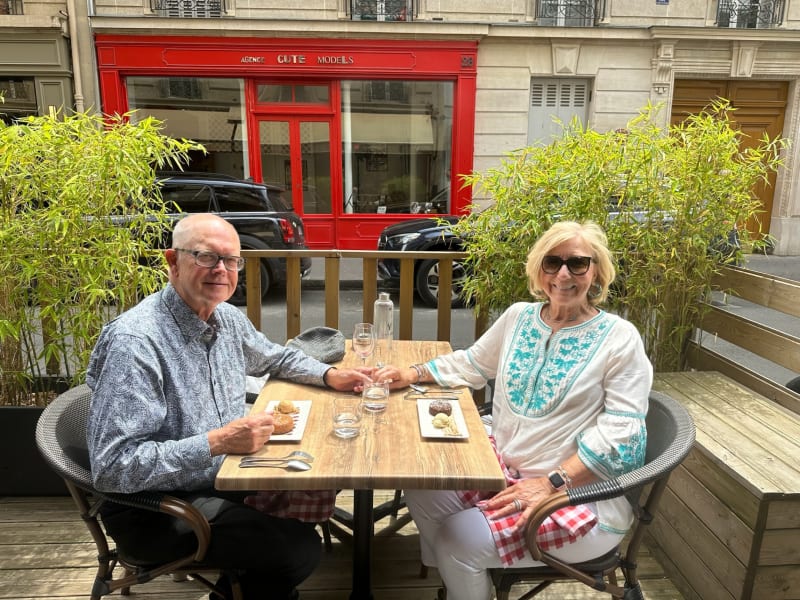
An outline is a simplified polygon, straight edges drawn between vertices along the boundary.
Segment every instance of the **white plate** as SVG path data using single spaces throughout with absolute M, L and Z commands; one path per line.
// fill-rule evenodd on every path
M 310 411 L 312 402 L 311 400 L 297 400 L 292 403 L 297 407 L 298 412 L 291 415 L 295 421 L 295 425 L 293 429 L 287 433 L 283 434 L 275 434 L 270 437 L 270 441 L 298 441 L 302 439 Z M 279 402 L 279 400 L 268 401 L 266 410 L 271 411 Z
M 458 400 L 448 400 L 452 408 L 451 414 L 459 431 L 459 435 L 448 434 L 442 429 L 434 427 L 433 422 L 433 417 L 429 412 L 429 406 L 431 402 L 436 401 L 436 399 L 426 399 L 417 399 L 417 404 L 421 435 L 427 438 L 454 439 L 462 439 L 470 437 Z

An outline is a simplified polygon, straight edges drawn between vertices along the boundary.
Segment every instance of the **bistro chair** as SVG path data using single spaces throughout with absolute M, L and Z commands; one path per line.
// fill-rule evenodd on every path
M 490 569 L 498 600 L 508 600 L 512 584 L 533 582 L 534 587 L 519 597 L 519 600 L 529 600 L 557 580 L 576 580 L 596 590 L 624 600 L 644 600 L 637 574 L 638 553 L 646 528 L 655 516 L 658 503 L 666 487 L 669 475 L 689 453 L 695 438 L 695 428 L 691 417 L 683 406 L 669 396 L 651 391 L 649 398 L 649 408 L 646 420 L 648 434 L 645 464 L 640 468 L 611 480 L 598 482 L 554 493 L 541 503 L 526 527 L 527 546 L 533 557 L 546 565 L 537 567 Z M 563 507 L 614 498 L 625 495 L 634 507 L 634 525 L 622 545 L 596 559 L 578 564 L 565 564 L 541 549 L 536 542 L 536 534 L 541 524 L 549 514 Z M 617 584 L 616 571 L 619 567 L 625 580 L 622 586 Z M 647 484 L 652 484 L 642 503 L 642 492 Z
M 36 433 L 37 446 L 46 461 L 64 481 L 96 546 L 98 567 L 91 593 L 91 600 L 96 600 L 119 589 L 123 595 L 128 595 L 131 586 L 148 582 L 162 575 L 171 574 L 176 581 L 188 576 L 206 586 L 214 597 L 230 600 L 242 600 L 236 572 L 226 571 L 232 590 L 228 595 L 201 574 L 219 573 L 220 569 L 202 563 L 211 539 L 211 528 L 207 520 L 194 506 L 183 500 L 163 493 L 143 492 L 132 494 L 120 494 L 100 492 L 93 488 L 86 439 L 87 422 L 91 393 L 90 388 L 84 384 L 73 388 L 59 395 L 43 412 L 37 424 Z M 167 514 L 185 521 L 197 536 L 197 549 L 191 554 L 165 564 L 143 564 L 127 559 L 123 548 L 115 547 L 103 528 L 99 518 L 100 507 L 109 502 Z M 119 565 L 124 570 L 121 576 L 114 579 L 114 570 Z

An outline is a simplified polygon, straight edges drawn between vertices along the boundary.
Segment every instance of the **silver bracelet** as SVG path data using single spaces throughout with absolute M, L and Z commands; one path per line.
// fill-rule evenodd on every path
M 564 468 L 560 464 L 557 469 L 557 470 L 564 480 L 565 484 L 568 489 L 572 487 L 572 479 Z

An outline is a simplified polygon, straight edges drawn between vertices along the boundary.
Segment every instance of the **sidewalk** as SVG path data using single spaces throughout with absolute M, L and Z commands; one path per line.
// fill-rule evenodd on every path
M 800 281 L 800 256 L 777 256 L 758 254 L 746 255 L 746 267 L 748 269 L 798 281 Z
M 362 271 L 362 259 L 347 258 L 340 261 L 340 286 L 342 290 L 351 289 L 361 289 L 363 280 Z M 308 275 L 303 281 L 303 286 L 309 289 L 321 289 L 324 287 L 325 267 L 325 259 L 316 257 L 312 259 L 312 266 Z M 378 284 L 380 288 L 380 278 Z

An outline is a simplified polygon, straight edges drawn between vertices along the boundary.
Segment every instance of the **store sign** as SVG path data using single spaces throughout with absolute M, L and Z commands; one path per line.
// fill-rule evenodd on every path
M 351 65 L 355 63 L 355 58 L 351 55 L 317 55 L 315 61 L 311 61 L 318 65 Z M 290 54 L 277 54 L 275 60 L 276 64 L 283 65 L 304 65 L 310 62 L 306 55 Z M 262 65 L 266 64 L 266 56 L 259 56 L 246 55 L 241 57 L 240 64 L 255 64 Z
M 143 65 L 157 62 L 161 66 L 176 68 L 196 67 L 201 65 L 205 68 L 228 68 L 235 65 L 249 70 L 278 69 L 329 72 L 339 69 L 349 72 L 354 69 L 369 74 L 376 69 L 390 68 L 395 72 L 409 72 L 425 64 L 435 71 L 450 72 L 454 70 L 474 69 L 472 53 L 439 52 L 435 50 L 414 50 L 405 48 L 388 51 L 380 51 L 367 48 L 344 51 L 333 49 L 297 49 L 285 46 L 279 50 L 252 48 L 235 50 L 214 48 L 199 54 L 196 49 L 177 46 L 161 48 L 153 47 L 151 56 L 144 57 L 148 52 L 134 47 L 117 48 L 112 52 L 104 48 L 99 48 L 98 57 L 101 66 L 117 67 L 123 64 Z

